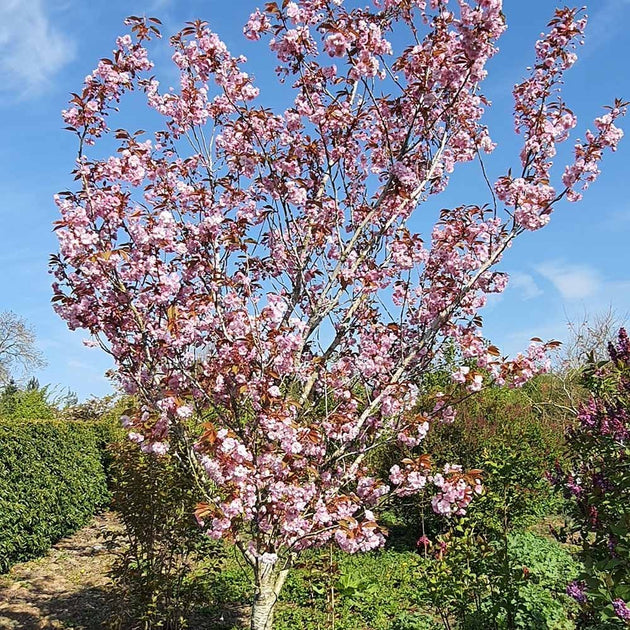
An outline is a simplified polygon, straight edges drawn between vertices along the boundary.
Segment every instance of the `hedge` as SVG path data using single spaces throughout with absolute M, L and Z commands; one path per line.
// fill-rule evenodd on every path
M 98 422 L 64 422 L 56 420 L 0 420 L 0 572 L 6 572 L 12 564 L 42 555 L 54 543 L 84 525 L 99 508 L 107 505 L 109 498 L 107 486 L 105 451 L 108 429 Z

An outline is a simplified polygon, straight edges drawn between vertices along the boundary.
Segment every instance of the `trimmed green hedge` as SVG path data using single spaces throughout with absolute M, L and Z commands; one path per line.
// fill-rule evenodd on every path
M 55 542 L 78 529 L 87 522 L 97 509 L 107 504 L 109 499 L 104 448 L 109 432 L 102 422 L 65 422 L 54 420 L 0 420 L 0 572 L 6 572 L 12 564 L 41 555 Z

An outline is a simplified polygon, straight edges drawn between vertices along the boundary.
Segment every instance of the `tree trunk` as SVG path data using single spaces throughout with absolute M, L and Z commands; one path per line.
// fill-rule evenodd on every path
M 276 571 L 274 564 L 268 564 L 258 563 L 255 573 L 256 587 L 252 609 L 251 618 L 251 630 L 272 630 L 274 613 L 279 594 L 287 575 L 288 570 Z

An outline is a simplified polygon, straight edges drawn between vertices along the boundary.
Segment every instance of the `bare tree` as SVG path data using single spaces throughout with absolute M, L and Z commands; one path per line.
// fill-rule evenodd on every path
M 610 305 L 607 310 L 593 314 L 585 312 L 581 319 L 569 320 L 567 324 L 569 331 L 569 337 L 563 348 L 560 358 L 565 371 L 580 370 L 591 358 L 597 361 L 608 359 L 607 344 L 616 338 L 619 328 L 625 325 L 628 319 L 627 314 L 620 314 Z
M 569 419 L 577 414 L 579 406 L 589 395 L 582 382 L 583 368 L 591 361 L 602 361 L 608 358 L 608 344 L 616 338 L 619 328 L 625 325 L 628 320 L 628 314 L 621 314 L 610 305 L 607 310 L 592 314 L 585 311 L 580 318 L 567 319 L 568 338 L 556 355 L 552 374 L 540 381 L 542 388 L 535 388 L 530 403 L 541 412 L 566 414 Z
M 41 352 L 36 345 L 36 338 L 33 328 L 25 319 L 10 311 L 0 313 L 0 384 L 4 384 L 13 376 L 17 374 L 22 375 L 31 370 L 43 367 L 46 363 Z

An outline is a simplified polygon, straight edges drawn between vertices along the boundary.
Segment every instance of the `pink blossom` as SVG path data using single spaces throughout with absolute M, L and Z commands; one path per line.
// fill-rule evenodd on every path
M 484 338 L 480 313 L 489 295 L 501 293 L 509 282 L 501 261 L 523 231 L 543 228 L 562 199 L 575 200 L 598 175 L 604 150 L 617 148 L 624 105 L 617 101 L 575 145 L 574 158 L 559 179 L 552 168 L 559 145 L 570 137 L 577 121 L 557 91 L 586 25 L 574 10 L 561 9 L 535 48 L 535 62 L 527 79 L 514 88 L 515 128 L 523 143 L 514 168 L 494 182 L 495 197 L 444 209 L 428 231 L 418 232 L 420 207 L 448 187 L 450 174 L 496 146 L 483 119 L 490 104 L 483 91 L 488 64 L 506 27 L 500 0 L 423 1 L 380 0 L 373 9 L 335 0 L 296 0 L 253 12 L 243 32 L 251 41 L 267 38 L 288 101 L 275 110 L 259 103 L 259 90 L 243 56 L 234 56 L 205 22 L 195 22 L 170 39 L 175 86 L 162 86 L 155 77 L 146 42 L 154 33 L 150 20 L 130 18 L 131 33 L 118 39 L 111 59 L 100 61 L 61 115 L 79 139 L 75 190 L 57 195 L 59 252 L 52 264 L 55 309 L 72 329 L 83 328 L 114 358 L 119 384 L 141 407 L 123 420 L 130 437 L 147 453 L 165 454 L 175 438 L 207 482 L 207 497 L 196 515 L 210 537 L 235 539 L 257 576 L 275 571 L 296 552 L 334 542 L 351 554 L 376 548 L 385 542 L 378 515 L 390 497 L 429 495 L 434 511 L 448 517 L 463 514 L 482 487 L 476 472 L 450 465 L 438 470 L 421 446 L 433 423 L 454 421 L 456 397 L 494 383 L 516 386 L 549 369 L 548 344 L 537 342 L 511 360 Z M 117 129 L 116 110 L 125 111 L 131 91 L 151 108 L 144 135 Z M 393 443 L 401 454 L 383 480 L 368 466 L 372 450 Z M 452 378 L 443 392 L 430 396 L 419 387 L 425 373 L 445 363 Z

